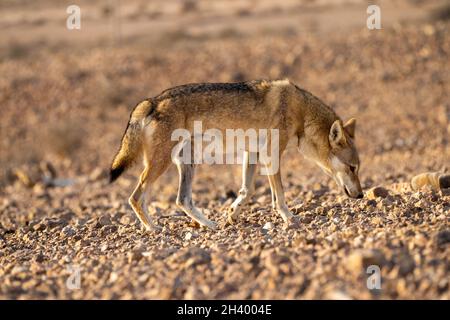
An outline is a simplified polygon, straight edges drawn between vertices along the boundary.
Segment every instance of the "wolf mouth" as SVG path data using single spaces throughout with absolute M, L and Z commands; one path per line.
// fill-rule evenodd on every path
M 350 195 L 350 193 L 345 185 L 344 188 L 343 188 L 345 192 L 348 197 L 352 197 Z

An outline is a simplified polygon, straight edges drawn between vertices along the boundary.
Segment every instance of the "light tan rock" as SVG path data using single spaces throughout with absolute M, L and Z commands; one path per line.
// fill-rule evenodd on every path
M 411 183 L 411 187 L 416 191 L 427 187 L 432 189 L 436 191 L 444 189 L 450 188 L 450 174 L 443 174 L 440 172 L 426 172 L 428 173 L 423 173 L 416 176 L 412 178 Z

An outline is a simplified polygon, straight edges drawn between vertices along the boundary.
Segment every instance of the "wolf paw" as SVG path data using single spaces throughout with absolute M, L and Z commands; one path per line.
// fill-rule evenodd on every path
M 217 228 L 217 223 L 213 221 L 209 220 L 207 220 L 203 222 L 202 225 L 213 230 L 216 230 Z
M 164 229 L 162 227 L 152 224 L 145 224 L 147 225 L 142 225 L 142 226 L 144 230 L 144 231 L 149 232 L 160 232 Z
M 286 230 L 293 229 L 298 229 L 300 226 L 300 219 L 296 216 L 291 216 L 285 223 L 285 228 Z
M 227 218 L 227 222 L 229 225 L 233 225 L 237 223 L 237 217 L 233 216 L 232 214 L 228 214 Z

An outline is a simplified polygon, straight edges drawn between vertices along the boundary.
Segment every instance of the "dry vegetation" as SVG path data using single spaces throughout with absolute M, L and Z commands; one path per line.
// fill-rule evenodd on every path
M 10 6 L 0 41 L 0 139 L 0 298 L 340 298 L 432 298 L 449 299 L 450 197 L 446 191 L 412 190 L 409 182 L 414 175 L 427 171 L 444 171 L 449 167 L 450 107 L 450 53 L 448 9 L 436 5 L 431 9 L 422 1 L 401 1 L 396 9 L 388 12 L 382 31 L 369 31 L 361 24 L 346 26 L 346 33 L 319 28 L 328 9 L 311 1 L 286 1 L 286 7 L 271 7 L 265 0 L 255 9 L 235 3 L 224 10 L 223 2 L 189 1 L 182 4 L 169 0 L 159 7 L 131 1 L 135 6 L 121 12 L 124 37 L 105 37 L 101 30 L 89 38 L 81 31 L 73 39 L 53 26 L 64 23 L 65 12 L 37 16 L 38 23 L 18 6 Z M 381 186 L 384 192 L 371 192 L 362 200 L 346 199 L 326 176 L 291 149 L 284 155 L 282 168 L 288 205 L 299 217 L 302 225 L 296 230 L 283 230 L 281 218 L 271 211 L 269 186 L 264 177 L 258 177 L 256 194 L 235 226 L 225 225 L 226 211 L 240 185 L 240 171 L 238 167 L 200 166 L 194 185 L 194 199 L 208 217 L 219 222 L 219 231 L 197 229 L 174 205 L 178 177 L 172 167 L 151 190 L 151 210 L 163 231 L 157 234 L 143 233 L 126 202 L 137 177 L 133 170 L 112 186 L 106 183 L 107 171 L 133 104 L 170 86 L 189 82 L 220 81 L 286 77 L 328 102 L 344 119 L 353 116 L 358 119 L 357 144 L 362 158 L 361 180 L 365 189 Z M 100 25 L 116 13 L 97 0 L 86 13 L 87 26 Z M 382 290 L 367 290 L 365 268 L 372 263 L 381 266 Z M 80 266 L 82 279 L 80 290 L 67 289 L 68 266 Z M 414 13 L 414 19 L 395 18 L 395 10 Z M 50 3 L 41 2 L 42 12 L 58 12 Z M 16 29 L 27 29 L 22 39 L 14 37 Z M 304 15 L 308 7 L 308 20 L 296 21 L 296 14 Z M 365 14 L 364 3 L 351 8 Z M 276 25 L 281 17 L 294 24 Z M 343 7 L 334 5 L 329 8 L 339 13 Z M 174 17 L 180 17 L 180 24 L 174 25 Z M 132 30 L 126 29 L 127 21 L 134 26 Z

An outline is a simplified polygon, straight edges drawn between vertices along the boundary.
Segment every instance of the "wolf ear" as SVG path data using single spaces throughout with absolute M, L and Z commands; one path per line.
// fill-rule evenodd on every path
M 332 146 L 335 146 L 341 143 L 345 142 L 344 128 L 343 128 L 341 120 L 336 120 L 332 125 L 330 129 L 329 136 L 329 141 Z
M 344 124 L 344 128 L 350 137 L 353 138 L 355 137 L 356 121 L 356 119 L 355 118 L 351 118 Z

